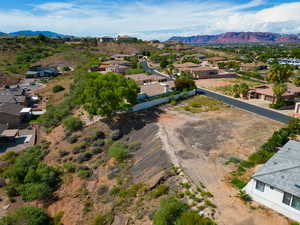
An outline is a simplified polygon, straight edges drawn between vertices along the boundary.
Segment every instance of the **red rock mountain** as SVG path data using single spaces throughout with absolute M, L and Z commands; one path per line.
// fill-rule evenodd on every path
M 300 37 L 296 35 L 287 35 L 275 33 L 263 32 L 228 32 L 223 34 L 215 35 L 202 35 L 186 37 L 173 37 L 168 40 L 172 40 L 179 41 L 185 43 L 271 43 L 294 42 L 300 42 Z

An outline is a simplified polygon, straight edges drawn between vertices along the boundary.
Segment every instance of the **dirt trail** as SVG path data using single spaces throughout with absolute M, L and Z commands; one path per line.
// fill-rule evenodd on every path
M 225 166 L 224 163 L 230 156 L 235 156 L 243 158 L 255 151 L 272 133 L 273 130 L 282 126 L 279 124 L 236 109 L 227 109 L 219 112 L 211 112 L 199 114 L 187 114 L 182 112 L 167 110 L 165 115 L 163 113 L 158 122 L 160 129 L 160 136 L 162 140 L 166 151 L 170 156 L 174 164 L 181 166 L 185 172 L 196 184 L 203 183 L 214 196 L 213 202 L 217 205 L 216 219 L 218 224 L 227 225 L 268 225 L 272 224 L 281 225 L 288 225 L 288 220 L 270 210 L 264 209 L 251 209 L 236 197 L 238 191 L 225 181 L 233 167 Z M 252 137 L 250 141 L 248 137 Z

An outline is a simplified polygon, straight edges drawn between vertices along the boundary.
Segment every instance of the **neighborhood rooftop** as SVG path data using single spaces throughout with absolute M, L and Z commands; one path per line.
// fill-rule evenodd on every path
M 280 190 L 293 194 L 293 195 L 300 196 L 300 142 L 295 142 L 297 141 L 290 140 L 287 144 L 270 159 L 262 168 L 253 175 L 253 178 L 267 184 L 272 186 Z

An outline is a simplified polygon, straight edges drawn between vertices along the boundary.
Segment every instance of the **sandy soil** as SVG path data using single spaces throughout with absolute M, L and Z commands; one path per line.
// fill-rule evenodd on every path
M 234 78 L 219 78 L 217 79 L 203 79 L 197 80 L 195 81 L 197 86 L 197 87 L 201 87 L 209 89 L 215 89 L 219 87 L 222 87 L 228 85 L 232 85 L 233 82 L 237 80 Z
M 158 122 L 160 129 L 160 136 L 163 142 L 165 148 L 174 163 L 181 166 L 185 172 L 196 184 L 203 183 L 214 196 L 213 202 L 217 205 L 216 219 L 218 224 L 227 225 L 268 225 L 272 224 L 281 225 L 289 225 L 288 221 L 282 216 L 270 210 L 264 209 L 252 209 L 236 197 L 238 191 L 228 183 L 228 177 L 233 168 L 224 164 L 230 156 L 234 156 L 245 159 L 250 154 L 257 150 L 260 145 L 264 143 L 274 130 L 282 126 L 270 120 L 233 108 L 227 108 L 217 112 L 212 112 L 197 114 L 191 114 L 171 109 L 166 110 L 166 114 L 162 114 Z

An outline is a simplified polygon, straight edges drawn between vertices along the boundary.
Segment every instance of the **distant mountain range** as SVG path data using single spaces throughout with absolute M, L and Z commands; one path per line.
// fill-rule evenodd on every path
M 4 35 L 19 36 L 36 36 L 40 34 L 44 35 L 48 37 L 63 37 L 67 35 L 59 34 L 54 32 L 48 31 L 38 31 L 26 30 L 22 30 L 24 31 L 19 31 L 15 32 L 7 33 L 0 32 L 1 37 L 2 36 Z
M 300 35 L 288 34 L 283 34 L 264 32 L 228 32 L 223 34 L 215 35 L 201 35 L 185 37 L 179 36 L 175 36 L 170 38 L 169 41 L 177 41 L 185 43 L 218 43 L 222 44 L 231 43 L 273 43 L 300 42 Z

